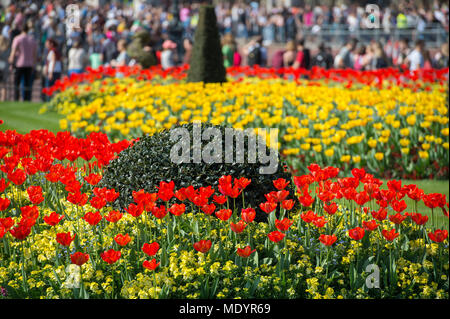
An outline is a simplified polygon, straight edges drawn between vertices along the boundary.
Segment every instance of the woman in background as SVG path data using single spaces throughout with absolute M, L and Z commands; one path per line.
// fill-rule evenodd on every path
M 87 55 L 83 48 L 81 46 L 81 42 L 78 40 L 76 40 L 71 48 L 68 53 L 68 76 L 69 76 L 74 73 L 79 74 L 83 72 L 86 65 L 87 65 L 88 59 Z

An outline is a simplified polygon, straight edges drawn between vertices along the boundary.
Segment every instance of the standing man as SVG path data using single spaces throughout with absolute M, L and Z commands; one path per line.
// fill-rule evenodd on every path
M 19 100 L 20 84 L 23 78 L 24 88 L 24 92 L 23 101 L 31 101 L 32 89 L 32 71 L 37 62 L 37 44 L 33 36 L 28 34 L 29 29 L 27 23 L 24 23 L 20 34 L 15 37 L 12 43 L 11 53 L 9 57 L 9 62 L 14 68 L 14 97 L 17 102 Z

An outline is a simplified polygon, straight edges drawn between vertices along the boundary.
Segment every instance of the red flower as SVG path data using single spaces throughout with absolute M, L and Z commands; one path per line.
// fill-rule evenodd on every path
M 411 219 L 418 225 L 424 225 L 428 220 L 428 216 L 426 215 L 422 215 L 419 213 L 414 213 L 410 214 Z
M 287 231 L 289 228 L 293 223 L 294 222 L 290 220 L 287 218 L 282 219 L 284 220 L 280 220 L 276 219 L 275 221 L 275 225 L 278 230 L 283 231 Z
M 250 246 L 247 246 L 242 249 L 243 248 L 237 248 L 237 252 L 236 253 L 241 257 L 245 258 L 249 257 L 252 253 L 256 251 L 256 249 L 253 250 L 252 251 Z
M 0 193 L 3 193 L 10 183 L 11 182 L 7 182 L 7 184 L 4 178 L 1 178 L 0 181 Z
M 14 237 L 19 240 L 23 240 L 29 235 L 31 231 L 31 227 L 25 223 L 19 223 L 19 225 L 14 228 L 11 228 L 9 231 L 13 237 Z
M 374 230 L 379 226 L 376 221 L 377 220 L 372 220 L 370 221 L 363 221 L 362 223 L 365 230 L 373 231 Z
M 370 200 L 370 197 L 366 191 L 363 191 L 355 195 L 355 202 L 360 206 L 362 206 Z
M 136 205 L 137 204 L 130 203 L 128 206 L 128 208 L 126 210 L 128 213 L 134 217 L 138 217 L 143 213 L 144 209 L 143 205 L 141 203 Z
M 91 185 L 94 186 L 98 184 L 102 178 L 102 176 L 98 174 L 91 173 L 91 174 L 85 177 L 84 178 L 85 181 Z
M 193 244 L 194 249 L 199 252 L 204 253 L 208 252 L 210 249 L 212 245 L 212 242 L 209 240 L 201 240 Z
M 353 168 L 351 172 L 353 176 L 359 179 L 360 180 L 361 180 L 365 177 L 366 173 L 364 169 L 364 168 L 359 169 L 357 168 Z
M 395 200 L 391 202 L 391 206 L 395 212 L 399 213 L 406 209 L 407 207 L 407 205 L 405 201 L 403 200 L 399 201 Z
M 34 204 L 37 205 L 41 203 L 44 199 L 43 195 L 42 194 L 42 188 L 39 186 L 30 186 L 27 188 L 27 192 L 29 196 L 30 201 Z
M 289 185 L 290 182 L 282 178 L 278 178 L 278 179 L 273 181 L 273 183 L 276 189 L 281 190 L 285 188 Z
M 227 200 L 227 197 L 223 195 L 218 195 L 220 196 L 214 195 L 213 199 L 215 203 L 219 204 L 220 205 L 224 204 Z
M 152 210 L 152 213 L 156 218 L 161 219 L 165 217 L 167 213 L 166 208 L 164 205 L 160 205 L 160 207 L 155 206 Z
M 173 181 L 170 181 L 169 183 L 162 181 L 161 180 L 158 190 L 158 196 L 161 200 L 166 201 L 170 200 L 173 197 L 174 193 L 173 191 L 175 186 Z
M 332 202 L 328 204 L 326 202 L 324 205 L 324 210 L 330 215 L 334 215 L 336 213 L 338 206 L 335 202 Z
M 9 230 L 15 223 L 12 217 L 8 217 L 4 218 L 0 218 L 0 226 L 2 226 L 7 230 Z
M 156 262 L 156 259 L 152 259 L 151 261 L 145 260 L 143 263 L 143 267 L 145 268 L 153 271 L 154 270 L 159 266 L 160 262 Z
M 282 205 L 283 209 L 287 210 L 291 210 L 292 209 L 294 205 L 294 201 L 291 199 L 287 200 L 283 200 L 282 202 Z
M 0 239 L 2 239 L 6 232 L 6 230 L 0 223 Z
M 88 200 L 87 194 L 83 194 L 79 191 L 78 191 L 74 193 L 69 193 L 67 196 L 67 200 L 73 204 L 75 205 L 84 206 L 87 202 L 87 198 Z
M 365 233 L 364 229 L 360 227 L 356 227 L 356 228 L 348 230 L 349 236 L 350 237 L 355 240 L 360 240 L 364 237 Z
M 56 241 L 63 246 L 70 246 L 70 245 L 75 238 L 76 235 L 71 236 L 71 233 L 69 232 L 65 233 L 58 233 L 56 236 Z
M 234 184 L 240 189 L 242 190 L 246 188 L 251 182 L 251 180 L 244 177 L 240 177 L 242 178 L 236 179 L 234 180 Z
M 274 231 L 270 233 L 269 232 L 268 237 L 269 239 L 274 242 L 277 243 L 282 240 L 285 236 L 285 234 L 279 231 Z
M 118 212 L 120 211 L 111 210 L 105 217 L 106 220 L 112 223 L 116 223 L 117 222 L 123 217 L 123 213 Z
M 5 210 L 9 207 L 10 203 L 10 200 L 7 198 L 0 198 L 0 211 L 4 211 Z
M 319 241 L 326 246 L 330 246 L 334 244 L 336 242 L 337 238 L 335 235 L 329 235 L 321 234 L 319 237 Z
M 436 193 L 430 193 L 432 194 L 424 195 L 423 198 L 422 198 L 425 205 L 430 208 L 443 207 L 445 206 L 446 202 L 446 196 L 442 194 Z
M 328 222 L 323 216 L 319 216 L 321 217 L 318 217 L 314 220 L 312 222 L 316 227 L 320 228 L 324 227 L 324 225 Z
M 88 212 L 84 215 L 83 219 L 92 226 L 94 226 L 98 224 L 101 220 L 102 219 L 102 215 L 98 212 Z
M 130 236 L 127 234 L 123 235 L 121 234 L 117 234 L 114 239 L 116 243 L 120 246 L 126 246 L 131 240 Z
M 239 222 L 235 224 L 236 223 L 231 222 L 230 225 L 231 230 L 236 233 L 240 233 L 245 229 L 247 225 L 243 220 L 239 220 Z
M 387 210 L 381 207 L 378 211 L 372 211 L 371 213 L 373 217 L 379 221 L 383 221 L 387 216 Z
M 60 215 L 55 212 L 53 212 L 48 216 L 46 216 L 43 218 L 44 222 L 51 226 L 54 226 L 58 224 L 64 217 L 64 215 Z
M 119 260 L 121 256 L 121 252 L 113 249 L 109 249 L 109 250 L 100 254 L 101 258 L 107 263 L 111 265 Z
M 273 202 L 267 201 L 269 202 L 261 203 L 259 206 L 261 210 L 268 214 L 269 214 L 276 209 L 277 205 L 278 204 Z
M 8 179 L 16 185 L 19 186 L 23 184 L 25 182 L 26 178 L 26 172 L 21 169 L 17 169 L 13 172 L 8 174 L 7 177 Z
M 22 218 L 26 219 L 30 219 L 35 220 L 38 218 L 39 214 L 39 212 L 38 207 L 34 206 L 23 206 L 25 207 L 21 207 L 21 210 Z
M 306 194 L 306 195 L 299 197 L 299 200 L 302 205 L 306 207 L 307 207 L 311 206 L 314 201 L 314 197 L 313 199 L 309 194 Z
M 218 218 L 223 221 L 227 221 L 231 216 L 232 214 L 232 210 L 228 209 L 224 209 L 220 210 L 215 212 L 215 213 Z
M 448 236 L 448 231 L 446 230 L 437 229 L 434 233 L 430 232 L 428 233 L 428 237 L 433 241 L 439 243 L 445 240 Z
M 390 215 L 389 218 L 390 221 L 396 224 L 401 224 L 407 217 L 408 216 L 404 216 L 400 213 L 398 213 L 394 215 Z
M 105 206 L 107 202 L 105 198 L 101 197 L 94 196 L 90 201 L 91 206 L 96 209 L 99 210 Z
M 241 217 L 246 223 L 250 223 L 255 219 L 256 213 L 254 209 L 249 207 L 241 210 Z
M 148 243 L 144 243 L 143 248 L 142 246 L 142 251 L 149 256 L 154 256 L 158 251 L 160 247 L 160 245 L 156 242 L 154 242 L 150 244 Z
M 170 207 L 169 212 L 176 216 L 181 216 L 185 211 L 185 204 L 174 204 Z
M 72 264 L 75 264 L 79 266 L 83 265 L 85 263 L 89 260 L 89 254 L 87 254 L 80 252 L 76 252 L 70 256 Z
M 317 216 L 314 212 L 310 210 L 310 211 L 305 212 L 300 215 L 301 219 L 307 223 L 311 223 L 313 221 L 317 218 Z
M 391 241 L 392 241 L 399 236 L 399 233 L 396 233 L 395 229 L 391 229 L 390 231 L 383 229 L 382 231 L 382 235 L 384 236 L 386 240 Z
M 214 210 L 215 212 L 216 207 L 212 202 L 211 204 L 207 204 L 202 206 L 201 209 L 206 215 L 212 215 L 213 212 L 214 214 Z

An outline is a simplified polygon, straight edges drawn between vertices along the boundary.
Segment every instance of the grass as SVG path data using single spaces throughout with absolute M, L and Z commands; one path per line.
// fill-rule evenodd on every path
M 17 102 L 0 102 L 0 118 L 5 122 L 0 126 L 0 130 L 4 131 L 10 129 L 14 129 L 18 132 L 23 134 L 35 129 L 47 129 L 54 132 L 59 131 L 59 120 L 63 117 L 58 114 L 50 112 L 43 114 L 38 113 L 43 103 Z M 449 180 L 403 180 L 401 185 L 416 184 L 419 188 L 423 189 L 426 194 L 431 193 L 441 193 L 446 195 L 448 201 L 449 195 Z M 434 213 L 437 218 L 438 227 L 449 229 L 449 220 L 443 215 L 441 210 L 437 209 Z M 427 207 L 421 202 L 418 206 L 419 212 L 431 216 L 431 209 Z M 409 208 L 414 207 L 414 202 L 406 196 L 404 196 Z M 386 180 L 383 186 L 386 187 Z
M 39 114 L 39 110 L 43 103 L 21 102 L 0 102 L 0 119 L 4 121 L 0 128 L 1 131 L 10 130 L 15 130 L 19 133 L 23 134 L 32 130 L 45 129 L 55 132 L 59 131 L 59 120 L 63 117 L 58 114 L 50 112 L 43 114 Z

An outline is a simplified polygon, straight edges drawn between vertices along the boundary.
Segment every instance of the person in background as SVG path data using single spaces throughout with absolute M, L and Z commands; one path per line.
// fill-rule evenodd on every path
M 222 52 L 224 59 L 224 67 L 227 68 L 233 66 L 234 62 L 234 54 L 236 50 L 236 45 L 233 37 L 230 32 L 223 37 L 223 41 Z
M 163 69 L 167 69 L 175 66 L 176 57 L 175 54 L 175 50 L 177 46 L 176 43 L 170 40 L 165 40 L 162 46 L 163 50 L 161 53 L 161 65 Z
M 316 56 L 312 59 L 312 65 L 318 67 L 326 69 L 330 69 L 332 67 L 333 63 L 333 58 L 331 54 L 328 51 L 323 42 L 319 46 L 319 51 Z
M 0 35 L 0 101 L 5 101 L 6 97 L 6 87 L 8 82 L 9 74 L 9 67 L 8 58 L 10 54 L 10 51 L 9 42 L 8 38 L 2 35 Z
M 372 45 L 373 52 L 373 56 L 370 62 L 370 68 L 373 69 L 387 68 L 390 64 L 388 59 L 386 55 L 380 42 L 374 42 Z
M 111 60 L 111 66 L 115 67 L 119 67 L 128 65 L 130 58 L 127 53 L 127 49 L 126 40 L 122 39 L 118 41 L 117 46 L 118 55 L 116 59 Z
M 403 38 L 398 42 L 398 46 L 397 48 L 392 56 L 393 61 L 395 65 L 399 67 L 403 65 L 405 62 L 406 57 L 409 55 L 410 51 L 409 45 L 409 41 L 407 38 Z
M 286 44 L 286 49 L 283 54 L 283 67 L 289 67 L 293 66 L 296 61 L 297 54 L 296 51 L 296 46 L 294 41 L 292 40 Z
M 424 50 L 423 59 L 424 57 L 424 62 L 423 69 L 431 70 L 433 68 L 433 64 L 431 58 L 431 56 L 429 50 Z
M 267 59 L 267 52 L 266 48 L 262 45 L 262 38 L 261 36 L 257 36 L 249 42 L 243 49 L 243 53 L 247 58 L 247 65 L 252 66 L 257 65 L 263 67 L 266 65 Z
M 14 68 L 14 98 L 17 102 L 19 100 L 20 86 L 22 80 L 24 84 L 23 99 L 25 101 L 31 101 L 32 93 L 32 76 L 33 68 L 37 62 L 37 44 L 34 38 L 28 34 L 28 25 L 25 23 L 20 34 L 15 37 L 12 43 L 11 52 L 9 58 L 9 62 Z
M 183 41 L 184 53 L 183 60 L 183 64 L 190 64 L 192 54 L 193 44 L 191 39 L 187 37 Z
M 87 64 L 88 58 L 86 53 L 82 47 L 81 46 L 81 42 L 78 40 L 76 40 L 71 48 L 68 53 L 68 76 L 69 76 L 74 73 L 78 74 L 82 73 L 84 69 Z
M 46 41 L 46 45 L 48 52 L 46 59 L 45 68 L 44 66 L 43 74 L 46 79 L 45 87 L 49 87 L 53 86 L 56 81 L 60 78 L 62 73 L 62 69 L 61 54 L 57 46 L 57 42 L 53 39 L 49 39 Z
M 356 52 L 353 58 L 354 62 L 354 69 L 358 71 L 364 70 L 366 66 L 365 62 L 366 63 L 367 61 L 365 60 L 366 52 L 366 46 L 362 44 L 361 44 L 356 48 Z
M 103 38 L 101 50 L 101 56 L 102 64 L 107 65 L 115 58 L 117 54 L 116 45 L 114 37 L 114 33 L 111 29 L 106 32 L 106 38 L 107 39 Z
M 310 69 L 311 64 L 310 51 L 308 48 L 306 48 L 305 44 L 303 39 L 302 39 L 298 41 L 297 46 L 297 51 L 295 61 L 293 65 L 293 68 L 295 68 Z
M 336 56 L 334 62 L 334 67 L 337 68 L 353 68 L 353 62 L 351 53 L 355 48 L 358 42 L 358 40 L 354 38 L 349 41 L 346 44 L 339 52 Z
M 424 49 L 424 42 L 423 40 L 420 40 L 416 41 L 414 50 L 407 56 L 405 60 L 405 64 L 408 65 L 410 71 L 414 71 L 423 67 L 424 63 L 424 59 L 423 55 Z
M 449 67 L 449 44 L 447 43 L 443 43 L 441 46 L 440 51 L 435 55 L 434 60 L 434 67 L 440 69 Z

